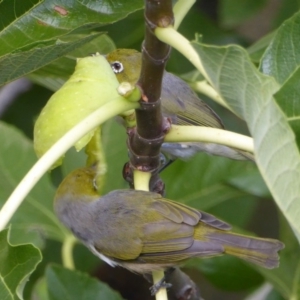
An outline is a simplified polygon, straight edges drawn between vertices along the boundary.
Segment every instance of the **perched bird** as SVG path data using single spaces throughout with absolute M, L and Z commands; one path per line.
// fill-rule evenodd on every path
M 196 94 L 185 82 L 178 77 L 166 71 L 165 70 L 162 82 L 161 101 L 163 116 L 167 117 L 171 120 L 173 124 L 180 125 L 191 125 L 212 127 L 222 129 L 224 128 L 221 120 L 215 112 L 204 102 Z M 167 154 L 170 159 L 188 159 L 198 152 L 205 152 L 214 155 L 222 156 L 238 160 L 254 160 L 253 154 L 218 144 L 197 142 L 183 143 L 163 143 L 161 149 L 163 153 Z M 106 55 L 106 58 L 111 65 L 112 69 L 116 75 L 119 82 L 128 82 L 134 85 L 138 81 L 141 69 L 141 53 L 132 49 L 118 49 Z
M 235 256 L 260 266 L 271 269 L 278 266 L 279 262 L 278 251 L 285 247 L 279 240 L 250 237 L 230 232 L 231 226 L 209 214 L 177 202 L 166 199 L 155 193 L 151 192 L 132 190 L 115 190 L 100 198 L 95 183 L 96 172 L 93 167 L 76 169 L 68 175 L 60 185 L 55 195 L 54 206 L 55 212 L 62 223 L 97 256 L 112 266 L 120 265 L 134 272 L 145 273 L 174 266 L 192 257 L 208 257 L 226 254 Z

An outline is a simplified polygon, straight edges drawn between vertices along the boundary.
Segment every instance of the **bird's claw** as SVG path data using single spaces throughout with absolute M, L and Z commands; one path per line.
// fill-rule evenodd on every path
M 156 283 L 150 287 L 150 291 L 152 296 L 155 296 L 158 291 L 162 288 L 171 288 L 173 284 L 165 282 L 165 278 L 163 278 Z

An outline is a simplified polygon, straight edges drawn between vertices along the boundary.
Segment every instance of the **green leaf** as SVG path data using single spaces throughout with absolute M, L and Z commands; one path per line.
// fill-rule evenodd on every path
M 193 265 L 203 273 L 207 279 L 213 283 L 217 287 L 224 290 L 229 291 L 250 290 L 248 289 L 254 288 L 262 284 L 264 280 L 262 275 L 242 261 L 234 257 L 230 256 L 222 256 L 213 258 L 199 260 L 199 261 L 196 265 L 194 260 Z M 227 271 L 230 269 L 230 272 Z
M 46 278 L 45 277 L 41 277 L 36 283 L 34 287 L 32 292 L 32 296 L 31 298 L 35 300 L 49 300 L 48 293 Z
M 278 86 L 273 78 L 261 74 L 253 65 L 245 50 L 237 46 L 217 47 L 194 44 L 195 48 L 199 54 L 213 86 L 220 94 L 232 109 L 246 121 L 250 132 L 254 139 L 255 152 L 256 162 L 263 177 L 277 204 L 294 229 L 297 234 L 300 234 L 300 187 L 298 181 L 300 170 L 300 156 L 295 141 L 294 135 L 284 115 L 275 102 L 272 96 L 278 90 Z
M 73 41 L 68 41 L 58 40 L 54 41 L 49 45 L 44 45 L 42 48 L 40 45 L 27 51 L 23 51 L 21 52 L 8 54 L 4 56 L 0 57 L 0 66 L 1 70 L 0 79 L 0 86 L 5 84 L 36 70 L 61 57 L 72 51 L 77 48 L 89 42 L 98 37 L 99 37 L 99 33 L 81 37 Z
M 12 294 L 11 294 L 9 290 L 5 284 L 1 279 L 0 282 L 0 293 L 1 299 L 6 300 L 12 300 L 14 299 Z
M 275 77 L 279 82 L 283 84 L 279 91 L 274 96 L 279 105 L 284 112 L 291 127 L 296 135 L 296 137 L 298 148 L 300 147 L 300 114 L 299 99 L 300 91 L 299 93 L 300 63 L 300 54 L 295 49 L 300 46 L 298 36 L 300 33 L 300 11 L 290 19 L 283 23 L 274 37 L 272 42 L 267 49 L 261 61 L 261 67 L 262 71 Z
M 127 135 L 125 128 L 116 122 L 116 120 L 110 120 L 104 124 L 103 129 L 102 136 L 104 148 L 105 153 L 108 166 L 108 171 L 106 175 L 106 183 L 104 189 L 104 194 L 116 189 L 124 188 L 128 188 L 127 182 L 123 179 L 123 175 L 122 170 L 124 165 L 128 160 L 128 150 L 126 144 Z
M 0 35 L 1 43 L 0 56 L 18 50 L 23 50 L 25 46 L 30 49 L 35 48 L 46 41 L 55 40 L 59 37 L 66 35 L 76 29 L 78 33 L 84 29 L 93 30 L 105 24 L 112 23 L 143 7 L 143 2 L 139 0 L 134 0 L 130 1 L 124 0 L 100 0 L 96 1 L 74 0 L 65 1 L 61 0 L 56 1 L 52 0 L 20 0 L 16 2 L 8 0 L 0 1 L 0 12 L 6 12 L 1 14 Z
M 76 300 L 81 300 L 83 299 L 88 300 L 97 299 L 114 300 L 118 300 L 122 299 L 118 293 L 112 290 L 105 284 L 100 282 L 95 279 L 90 277 L 86 274 L 62 268 L 61 266 L 49 266 L 46 270 L 46 277 L 48 288 L 49 300 L 65 300 L 69 299 Z
M 106 54 L 114 50 L 115 46 L 111 39 L 106 35 L 102 34 L 91 41 L 78 48 L 67 55 L 59 59 L 54 61 L 46 66 L 30 74 L 29 78 L 34 81 L 34 82 L 51 90 L 54 91 L 58 90 L 63 84 L 71 75 L 74 71 L 75 66 L 77 58 L 85 57 L 98 52 L 102 54 Z M 79 34 L 78 38 L 81 36 Z
M 59 222 L 53 212 L 53 208 L 54 188 L 47 173 L 32 190 L 13 217 L 12 222 L 12 242 L 26 242 L 30 241 L 40 245 L 42 238 L 48 237 L 59 240 L 63 240 L 66 230 Z M 27 138 L 17 129 L 4 123 L 0 122 L 0 137 L 1 141 L 0 148 L 0 206 L 2 206 L 13 190 L 33 165 L 37 159 L 33 150 L 32 142 Z
M 96 109 L 108 102 L 116 99 L 121 96 L 117 93 L 117 88 L 119 84 L 107 60 L 98 53 L 94 56 L 90 56 L 78 59 L 74 73 L 57 92 L 52 95 L 40 114 L 35 124 L 34 131 L 34 148 L 38 157 L 44 155 L 62 136 Z M 80 151 L 91 139 L 94 134 L 96 129 L 92 130 L 75 143 L 76 150 Z M 51 167 L 54 168 L 62 163 L 62 157 Z
M 144 10 L 139 10 L 134 12 L 118 22 L 106 25 L 100 28 L 105 31 L 112 39 L 117 44 L 117 48 L 129 48 L 140 49 L 142 42 L 144 38 Z M 120 30 L 120 28 L 126 28 L 126 34 L 124 34 L 124 30 Z
M 260 271 L 279 292 L 287 299 L 299 299 L 300 295 L 300 289 L 299 291 L 300 281 L 300 246 L 291 229 L 285 218 L 281 217 L 280 220 L 280 240 L 285 243 L 285 247 L 280 253 L 280 264 L 279 268 L 271 270 L 261 269 Z
M 248 172 L 243 172 L 243 174 L 237 174 L 236 176 L 232 176 L 228 178 L 228 183 L 232 186 L 251 195 L 256 195 L 257 197 L 266 198 L 271 198 L 271 195 L 266 185 L 257 169 L 249 170 L 249 167 L 247 171 Z
M 192 158 L 187 162 L 177 161 L 162 172 L 162 178 L 166 185 L 167 197 L 171 199 L 176 199 L 188 205 L 204 210 L 208 210 L 225 201 L 244 197 L 251 194 L 241 189 L 247 190 L 242 185 L 238 186 L 238 183 L 234 183 L 235 178 L 239 176 L 241 180 L 245 177 L 252 175 L 257 177 L 257 182 L 259 185 L 259 173 L 256 167 L 253 163 L 244 161 L 236 161 L 220 157 L 212 156 L 202 153 Z M 243 175 L 240 171 L 242 167 L 244 171 Z
M 261 71 L 264 73 L 274 77 L 281 84 L 289 78 L 295 71 L 299 67 L 300 63 L 300 54 L 297 50 L 300 46 L 300 41 L 299 37 L 300 31 L 300 12 L 297 12 L 295 15 L 283 23 L 277 31 L 272 41 L 266 50 L 262 58 L 261 63 Z
M 266 49 L 267 48 L 274 37 L 276 33 L 276 31 L 274 31 L 266 35 L 254 43 L 254 44 L 247 48 L 247 51 L 250 56 L 252 61 L 255 63 L 260 63 L 262 57 Z
M 40 251 L 32 245 L 19 245 L 14 246 L 9 243 L 8 238 L 9 234 L 9 230 L 7 229 L 0 232 L 0 278 L 1 276 L 0 285 L 0 299 L 23 299 L 23 295 L 22 297 L 24 287 L 31 273 L 35 270 L 37 265 L 42 259 Z
M 300 74 L 300 68 L 298 67 L 295 71 L 285 82 L 281 88 L 274 96 L 277 102 L 281 108 L 284 112 L 291 127 L 296 135 L 296 140 L 299 149 L 300 146 L 300 104 L 299 100 L 300 94 L 299 86 Z
M 36 70 L 59 58 L 98 37 L 100 33 L 93 33 L 93 31 L 97 31 L 101 26 L 115 22 L 120 19 L 137 10 L 142 8 L 143 2 L 139 0 L 128 1 L 124 0 L 119 1 L 113 0 L 86 1 L 82 0 L 57 1 L 51 0 L 39 1 L 23 0 L 16 3 L 9 0 L 0 1 L 0 11 L 3 12 L 1 17 L 0 32 L 1 45 L 0 52 L 0 65 L 1 71 L 0 82 L 0 86 L 13 80 Z
M 271 290 L 269 294 L 267 296 L 265 300 L 284 300 L 284 299 L 277 291 L 273 289 L 274 290 Z
M 220 3 L 219 15 L 220 14 L 221 23 L 224 27 L 231 28 L 238 25 L 242 23 L 253 15 L 266 5 L 267 1 L 265 0 L 242 0 L 244 1 L 236 0 L 222 0 Z

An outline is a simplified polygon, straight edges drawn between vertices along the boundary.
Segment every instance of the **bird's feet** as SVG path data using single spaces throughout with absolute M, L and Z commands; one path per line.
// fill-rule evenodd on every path
M 165 289 L 172 287 L 172 284 L 166 282 L 165 279 L 165 275 L 164 277 L 152 286 L 150 287 L 150 291 L 152 296 L 156 295 L 157 292 L 162 288 L 167 288 Z

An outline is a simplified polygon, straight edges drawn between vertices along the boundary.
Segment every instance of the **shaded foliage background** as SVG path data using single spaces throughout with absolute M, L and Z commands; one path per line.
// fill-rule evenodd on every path
M 140 49 L 144 35 L 143 2 L 139 0 L 119 1 L 120 6 L 113 6 L 114 1 L 13 1 L 5 0 L 0 3 L 0 83 L 3 87 L 0 92 L 0 113 L 2 121 L 0 125 L 0 203 L 2 204 L 36 160 L 32 147 L 33 124 L 39 112 L 51 95 L 71 74 L 75 64 L 75 57 L 86 56 L 93 52 L 107 53 L 116 47 Z M 231 223 L 238 232 L 250 231 L 260 236 L 280 238 L 286 245 L 286 249 L 282 251 L 280 268 L 272 271 L 258 269 L 232 257 L 221 257 L 204 260 L 193 259 L 185 266 L 185 270 L 199 286 L 204 299 L 263 299 L 274 300 L 299 298 L 299 246 L 284 217 L 280 214 L 256 166 L 250 162 L 237 162 L 226 159 L 199 154 L 188 162 L 177 161 L 162 173 L 166 185 L 167 197 L 209 212 Z M 72 292 L 71 299 L 88 299 L 97 295 L 101 299 L 120 299 L 118 295 L 99 282 L 78 271 L 85 272 L 100 279 L 119 291 L 124 299 L 150 299 L 148 290 L 149 284 L 143 279 L 122 269 L 112 269 L 100 261 L 81 245 L 76 246 L 74 255 L 77 272 L 67 270 L 56 264 L 61 264 L 61 243 L 64 238 L 64 230 L 52 212 L 52 201 L 56 186 L 69 171 L 84 164 L 84 154 L 70 150 L 62 167 L 43 178 L 31 193 L 14 217 L 10 231 L 11 244 L 32 243 L 41 250 L 43 259 L 31 276 L 25 288 L 24 299 L 66 299 L 65 289 Z M 273 48 L 266 49 L 270 44 L 277 28 L 288 18 L 299 11 L 299 0 L 277 0 L 222 0 L 206 1 L 197 1 L 178 30 L 191 41 L 198 32 L 204 43 L 219 45 L 237 44 L 247 49 L 253 62 L 263 70 L 271 69 L 266 67 L 267 59 L 260 61 L 269 54 L 278 65 L 286 59 L 281 52 L 272 54 Z M 114 119 L 105 124 L 103 136 L 109 168 L 104 192 L 126 187 L 121 172 L 123 164 L 127 161 L 126 136 L 125 131 Z M 202 96 L 221 117 L 228 129 L 248 135 L 246 123 L 228 111 Z M 167 65 L 168 70 L 193 82 L 195 75 L 190 73 L 194 68 L 175 49 Z M 290 106 L 285 98 L 297 100 L 299 91 L 292 94 L 299 75 L 295 72 L 291 81 L 274 97 L 290 119 L 296 114 L 294 109 L 289 113 Z M 2 261 L 10 261 L 10 257 L 2 256 L 0 251 L 0 274 L 6 281 L 3 291 L 10 290 L 14 296 L 7 294 L 8 299 L 17 299 L 17 291 L 24 281 L 11 284 L 2 265 Z M 41 255 L 27 245 L 15 247 L 22 252 L 19 247 L 27 247 L 25 252 L 33 258 L 29 268 L 24 270 L 24 278 L 34 270 Z M 11 247 L 1 232 L 0 249 Z M 290 24 L 295 29 L 295 37 L 300 36 L 297 26 L 299 18 L 294 18 Z M 281 73 L 277 75 L 272 70 L 267 73 L 273 76 L 282 84 L 286 78 L 280 79 Z M 3 85 L 25 75 L 29 75 L 8 85 Z M 259 296 L 250 296 L 260 290 Z M 5 295 L 0 288 L 0 298 Z M 292 127 L 297 130 L 297 123 Z

